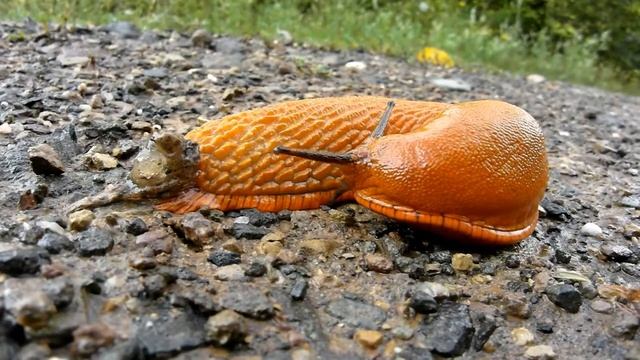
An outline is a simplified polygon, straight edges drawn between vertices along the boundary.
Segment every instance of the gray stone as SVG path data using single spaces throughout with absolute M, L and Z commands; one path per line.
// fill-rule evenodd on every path
M 34 274 L 38 272 L 42 264 L 50 263 L 50 258 L 48 253 L 42 249 L 35 247 L 26 248 L 7 250 L 0 252 L 0 272 L 14 276 L 25 274 Z
M 294 283 L 294 284 L 290 292 L 292 299 L 299 301 L 299 300 L 303 300 L 306 294 L 308 287 L 308 283 L 306 279 L 299 277 Z
M 114 242 L 112 235 L 109 231 L 97 227 L 93 227 L 77 235 L 74 239 L 79 255 L 84 256 L 102 256 L 112 249 Z
M 147 77 L 156 78 L 163 78 L 167 77 L 168 73 L 167 69 L 163 67 L 153 67 L 155 68 L 148 69 L 143 71 L 143 75 Z
M 637 262 L 637 258 L 631 249 L 625 246 L 619 245 L 603 244 L 600 248 L 601 253 L 606 256 L 608 260 L 619 262 L 629 262 L 633 263 Z
M 259 227 L 249 224 L 234 223 L 232 227 L 228 231 L 231 235 L 238 239 L 242 238 L 251 239 L 259 239 L 266 235 L 270 232 L 267 228 Z
M 620 205 L 627 207 L 631 207 L 633 208 L 640 209 L 640 196 L 625 196 L 627 197 L 623 197 L 620 201 Z
M 137 335 L 140 342 L 140 346 L 145 358 L 166 358 L 181 352 L 201 346 L 207 342 L 204 329 L 205 320 L 200 317 L 185 313 L 173 314 L 165 313 L 158 316 L 141 318 L 140 324 L 150 324 L 153 326 L 140 326 Z
M 205 291 L 192 289 L 187 290 L 176 294 L 172 294 L 171 301 L 174 306 L 190 306 L 196 313 L 204 315 L 211 315 L 221 311 L 222 310 L 221 305 L 214 301 L 213 295 Z
M 248 285 L 240 284 L 229 287 L 227 292 L 221 295 L 220 302 L 224 308 L 231 309 L 239 313 L 248 317 L 260 320 L 264 320 L 272 318 L 275 314 L 273 306 L 269 298 L 258 289 Z
M 496 318 L 493 314 L 483 312 L 479 313 L 473 312 L 471 315 L 472 320 L 475 330 L 472 342 L 472 346 L 476 351 L 480 351 L 498 326 Z
M 378 329 L 386 319 L 386 314 L 380 307 L 349 299 L 345 298 L 333 301 L 326 306 L 326 312 L 346 324 L 357 328 Z
M 208 257 L 208 261 L 218 266 L 226 266 L 234 264 L 239 264 L 241 261 L 241 255 L 230 251 L 222 250 L 216 250 L 212 252 Z
M 438 310 L 439 306 L 435 299 L 429 294 L 423 291 L 416 291 L 411 298 L 410 306 L 418 313 L 427 314 L 435 312 Z
M 140 35 L 140 30 L 133 24 L 129 22 L 125 21 L 117 21 L 109 24 L 104 27 L 107 32 L 111 33 L 126 39 L 137 39 Z
M 432 315 L 421 328 L 421 332 L 425 335 L 428 346 L 433 349 L 432 351 L 440 355 L 450 357 L 462 355 L 470 346 L 474 335 L 474 328 L 471 320 L 468 306 L 463 304 L 453 303 L 448 303 L 442 305 L 438 313 Z
M 51 254 L 58 254 L 65 250 L 70 250 L 74 249 L 74 245 L 68 237 L 56 233 L 48 232 L 43 235 L 37 243 L 37 247 L 38 246 L 46 250 Z
M 612 314 L 613 312 L 613 306 L 611 302 L 604 300 L 597 299 L 597 300 L 592 301 L 590 305 L 591 309 L 596 312 L 606 314 Z
M 252 262 L 249 266 L 245 271 L 245 275 L 247 276 L 254 277 L 259 277 L 265 275 L 267 271 L 267 267 L 263 264 L 259 262 Z
M 142 234 L 148 231 L 148 227 L 146 223 L 140 218 L 135 217 L 137 218 L 131 219 L 133 220 L 128 221 L 125 227 L 125 231 L 130 234 L 137 236 Z
M 573 286 L 568 284 L 555 284 L 547 287 L 545 291 L 550 301 L 569 312 L 574 313 L 578 312 L 582 303 L 582 296 L 580 292 Z

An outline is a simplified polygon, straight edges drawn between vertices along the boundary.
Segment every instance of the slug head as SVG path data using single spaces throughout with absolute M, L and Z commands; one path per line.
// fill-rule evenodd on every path
M 149 143 L 148 147 L 141 152 L 135 160 L 130 176 L 133 182 L 142 192 L 161 195 L 174 193 L 194 184 L 199 160 L 199 153 L 197 144 L 187 140 L 178 135 L 169 133 L 164 133 L 159 135 Z

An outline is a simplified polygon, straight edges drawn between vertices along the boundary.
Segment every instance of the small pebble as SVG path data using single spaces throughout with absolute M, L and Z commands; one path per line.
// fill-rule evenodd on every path
M 244 271 L 240 264 L 231 264 L 219 268 L 215 271 L 214 276 L 217 279 L 223 281 L 240 281 L 244 279 Z
M 270 232 L 267 228 L 255 226 L 250 224 L 234 223 L 231 229 L 227 230 L 231 235 L 237 239 L 245 238 L 248 239 L 259 239 L 266 235 Z
M 221 267 L 230 265 L 234 264 L 238 264 L 241 262 L 241 258 L 240 254 L 224 250 L 216 250 L 212 252 L 208 257 L 208 261 L 216 265 Z
M 414 293 L 415 295 L 419 292 L 423 292 L 429 296 L 437 300 L 440 300 L 448 298 L 451 296 L 449 289 L 443 285 L 439 283 L 433 282 L 423 282 L 415 286 Z
M 306 294 L 308 287 L 308 282 L 303 278 L 298 278 L 295 282 L 291 290 L 290 294 L 292 298 L 293 299 L 297 301 L 302 300 L 303 300 Z
M 12 129 L 10 125 L 9 124 L 5 122 L 5 123 L 0 124 L 0 134 L 7 135 L 11 134 L 12 133 Z
M 111 329 L 108 325 L 101 323 L 92 324 L 82 325 L 73 332 L 73 336 L 74 340 L 72 346 L 74 353 L 84 357 L 89 356 L 97 352 L 101 348 L 110 346 L 114 341 L 117 335 L 115 331 Z
M 625 246 L 619 245 L 603 244 L 600 248 L 601 253 L 606 256 L 609 260 L 617 262 L 630 262 L 634 263 L 637 262 L 637 258 L 631 249 Z
M 611 302 L 604 300 L 596 299 L 591 302 L 590 306 L 592 310 L 599 313 L 608 314 L 612 314 L 613 312 L 613 305 Z
M 302 250 L 307 254 L 324 255 L 329 255 L 333 253 L 341 244 L 342 243 L 336 240 L 326 239 L 310 239 L 301 241 L 299 245 Z
M 179 225 L 184 234 L 185 239 L 196 246 L 201 247 L 209 244 L 216 239 L 217 230 L 218 230 L 216 225 L 221 226 L 204 217 L 200 212 L 193 212 L 184 216 L 180 221 Z
M 598 238 L 602 237 L 603 233 L 602 229 L 597 224 L 593 223 L 586 223 L 581 227 L 580 232 L 580 233 L 584 235 Z
M 35 173 L 41 175 L 60 175 L 66 170 L 57 152 L 48 144 L 40 144 L 28 149 L 28 153 L 32 168 Z
M 68 225 L 70 230 L 78 231 L 82 231 L 88 228 L 91 223 L 95 218 L 95 214 L 90 210 L 84 209 L 71 213 L 69 216 Z
M 96 94 L 91 97 L 89 104 L 90 105 L 92 109 L 99 109 L 103 107 L 104 105 L 101 95 L 97 94 Z
M 373 330 L 369 330 L 357 329 L 354 335 L 354 339 L 361 345 L 367 348 L 373 349 L 378 347 L 382 342 L 384 336 L 381 332 Z
M 548 334 L 553 333 L 554 329 L 553 330 L 554 323 L 550 320 L 540 320 L 536 325 L 536 330 L 542 333 Z
M 509 254 L 505 259 L 505 265 L 509 268 L 513 268 L 511 269 L 518 268 L 520 265 L 520 260 L 518 256 L 514 254 Z
M 474 268 L 473 257 L 471 254 L 457 253 L 452 256 L 451 260 L 451 264 L 454 270 L 462 272 L 466 272 Z
M 400 326 L 393 328 L 391 331 L 392 335 L 397 338 L 403 340 L 408 340 L 412 338 L 414 334 L 414 329 L 410 326 Z
M 125 229 L 126 232 L 133 235 L 137 236 L 142 234 L 148 231 L 148 227 L 146 223 L 140 218 L 135 218 L 127 222 Z
M 511 331 L 511 336 L 515 344 L 520 346 L 524 346 L 529 344 L 533 342 L 534 340 L 534 335 L 527 329 L 523 327 L 519 327 L 521 328 L 516 328 Z
M 260 277 L 267 273 L 267 267 L 263 264 L 259 262 L 252 262 L 249 266 L 245 271 L 245 275 L 247 276 L 254 277 Z
M 108 231 L 98 228 L 93 227 L 77 235 L 74 239 L 78 252 L 80 256 L 102 256 L 112 249 L 114 242 L 112 235 Z
M 147 296 L 153 299 L 157 298 L 162 295 L 164 290 L 168 284 L 167 278 L 160 274 L 154 274 L 144 278 L 143 283 L 145 291 Z
M 161 253 L 165 253 L 169 254 L 172 253 L 173 247 L 173 241 L 172 237 L 169 233 L 162 229 L 158 229 L 156 230 L 148 231 L 136 237 L 136 245 L 144 248 L 148 248 L 152 250 L 155 256 Z
M 32 248 L 25 248 L 1 251 L 0 252 L 0 273 L 4 273 L 13 276 L 18 276 L 24 274 L 36 274 L 40 269 L 43 264 L 50 263 L 50 258 L 46 251 L 35 247 Z
M 533 360 L 548 360 L 555 359 L 556 355 L 552 347 L 547 345 L 536 345 L 528 347 L 524 354 L 525 358 Z
M 566 284 L 556 284 L 547 287 L 545 291 L 549 300 L 558 306 L 566 310 L 571 313 L 577 313 L 579 310 L 582 303 L 582 296 L 580 292 L 572 285 Z
M 503 305 L 505 312 L 509 315 L 511 315 L 521 319 L 528 319 L 531 315 L 532 310 L 530 305 L 525 296 L 517 294 L 512 293 L 508 293 L 503 296 L 504 305 Z
M 89 161 L 89 166 L 94 169 L 99 170 L 107 170 L 116 168 L 118 165 L 118 160 L 112 156 L 108 154 L 99 153 L 95 153 L 90 156 Z
M 226 309 L 210 317 L 205 324 L 206 337 L 215 344 L 219 346 L 229 346 L 243 342 L 248 331 L 245 319 L 235 311 Z
M 365 262 L 367 270 L 374 271 L 380 273 L 390 273 L 393 269 L 393 262 L 386 257 L 379 254 L 365 254 Z
M 410 305 L 416 312 L 424 314 L 435 313 L 438 309 L 438 304 L 434 298 L 429 294 L 423 291 L 417 291 L 412 295 Z
M 74 249 L 73 243 L 64 235 L 56 234 L 58 233 L 47 232 L 38 240 L 37 245 L 38 246 L 45 249 L 51 254 L 58 254 L 64 250 L 70 250 Z
M 352 70 L 357 72 L 365 70 L 367 68 L 367 64 L 361 61 L 352 61 L 348 62 L 344 65 L 345 69 Z
M 195 47 L 207 48 L 207 47 L 211 46 L 212 38 L 211 34 L 206 30 L 202 29 L 198 29 L 193 32 L 193 33 L 190 40 L 191 40 L 192 45 Z
M 129 265 L 133 268 L 139 270 L 148 270 L 156 267 L 157 264 L 154 258 L 148 257 L 135 257 L 129 261 Z
M 556 249 L 554 253 L 555 257 L 554 258 L 557 263 L 562 264 L 569 264 L 571 260 L 571 255 L 566 251 L 560 249 Z

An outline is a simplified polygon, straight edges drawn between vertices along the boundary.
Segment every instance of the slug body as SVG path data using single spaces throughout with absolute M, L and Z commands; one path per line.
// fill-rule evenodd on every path
M 500 101 L 486 100 L 458 104 L 397 100 L 382 134 L 371 136 L 390 99 L 379 97 L 337 97 L 285 102 L 233 115 L 209 122 L 187 134 L 186 138 L 198 144 L 200 157 L 196 179 L 197 187 L 172 200 L 159 204 L 158 208 L 180 213 L 193 211 L 203 207 L 225 210 L 252 208 L 268 211 L 312 209 L 337 200 L 353 200 L 378 213 L 441 233 L 446 236 L 483 244 L 505 245 L 518 242 L 531 234 L 537 222 L 538 206 L 546 188 L 548 173 L 547 157 L 542 132 L 536 121 L 522 109 Z M 281 149 L 305 149 L 310 155 L 281 151 Z

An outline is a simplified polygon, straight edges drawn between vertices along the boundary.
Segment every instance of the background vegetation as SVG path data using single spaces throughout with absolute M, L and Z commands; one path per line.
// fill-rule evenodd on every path
M 610 1 L 566 0 L 428 0 L 422 1 L 396 0 L 133 0 L 1 0 L 0 17 L 18 19 L 28 16 L 42 22 L 103 23 L 120 19 L 129 20 L 141 26 L 186 31 L 202 28 L 218 33 L 259 36 L 269 39 L 277 39 L 279 30 L 287 30 L 295 40 L 337 49 L 362 49 L 415 59 L 416 52 L 428 45 L 446 50 L 459 66 L 522 73 L 539 73 L 551 78 L 640 94 L 640 0 L 614 0 Z

